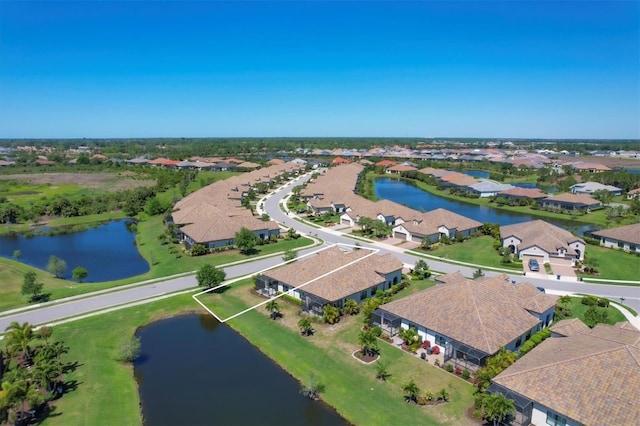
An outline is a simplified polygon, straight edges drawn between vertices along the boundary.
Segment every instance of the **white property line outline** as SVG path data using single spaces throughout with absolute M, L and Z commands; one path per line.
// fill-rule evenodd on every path
M 346 244 L 340 244 L 336 243 L 326 248 L 322 248 L 306 254 L 300 257 L 261 270 L 250 274 L 232 279 L 212 288 L 204 290 L 191 296 L 195 301 L 213 316 L 221 323 L 224 323 L 270 302 L 286 295 L 290 295 L 295 291 L 309 284 L 343 269 L 380 252 L 380 249 L 374 248 L 369 248 Z M 217 315 L 208 307 L 198 299 L 198 296 L 211 292 L 241 280 L 264 273 L 264 272 L 318 253 L 338 246 L 350 247 L 354 250 L 368 250 L 372 252 L 364 256 L 323 274 L 287 291 L 268 299 L 231 316 L 225 319 L 221 318 Z

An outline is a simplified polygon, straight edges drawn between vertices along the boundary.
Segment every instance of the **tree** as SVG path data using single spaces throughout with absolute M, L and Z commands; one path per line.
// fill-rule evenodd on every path
M 366 356 L 374 356 L 378 353 L 379 349 L 377 339 L 373 333 L 370 329 L 365 331 L 361 331 L 358 337 L 358 343 L 361 349 L 362 354 Z
M 30 300 L 37 300 L 43 288 L 43 283 L 37 282 L 37 276 L 35 272 L 32 271 L 25 273 L 23 283 L 21 287 L 21 293 L 24 295 L 30 295 Z
M 515 415 L 515 402 L 501 393 L 491 394 L 483 393 L 478 396 L 479 401 L 476 404 L 480 409 L 482 413 L 482 417 L 486 420 L 491 421 L 494 426 L 496 426 L 507 419 L 511 416 Z
M 299 320 L 297 324 L 300 329 L 301 334 L 304 336 L 309 336 L 313 334 L 314 330 L 311 321 L 307 315 Z
M 591 328 L 595 327 L 599 323 L 606 323 L 608 315 L 606 309 L 598 308 L 594 306 L 590 306 L 584 313 L 584 323 Z
M 9 353 L 14 356 L 21 351 L 27 359 L 31 359 L 31 351 L 30 344 L 34 337 L 33 327 L 27 322 L 20 324 L 14 320 L 7 328 L 5 334 L 5 345 Z
M 421 259 L 415 264 L 413 272 L 415 276 L 419 279 L 425 279 L 431 276 L 431 272 L 428 265 L 424 260 Z
M 78 282 L 82 282 L 82 280 L 88 276 L 88 271 L 83 267 L 79 266 L 75 268 L 74 268 L 72 272 L 72 276 L 74 280 L 77 280 Z
M 271 319 L 276 319 L 281 316 L 281 313 L 280 308 L 276 300 L 275 299 L 271 299 L 266 303 L 265 308 L 265 309 L 269 311 Z
M 375 364 L 376 374 L 376 378 L 385 382 L 386 378 L 390 376 L 390 374 L 388 371 L 388 367 L 389 363 L 388 361 L 384 361 L 378 360 Z
M 334 324 L 338 322 L 340 319 L 340 313 L 338 308 L 332 305 L 328 304 L 324 306 L 323 311 L 323 319 L 326 323 L 330 324 Z
M 413 379 L 410 380 L 410 381 L 403 386 L 402 390 L 407 401 L 408 402 L 417 402 L 417 399 L 420 392 L 420 389 L 417 385 Z
M 221 269 L 216 268 L 209 264 L 205 264 L 197 271 L 196 278 L 199 286 L 202 286 L 208 289 L 215 287 L 219 285 L 224 281 L 226 277 L 226 273 Z
M 67 265 L 65 261 L 61 259 L 54 255 L 51 255 L 48 262 L 47 267 L 47 271 L 53 275 L 57 278 L 61 278 L 67 268 Z
M 484 276 L 484 273 L 480 268 L 475 271 L 474 270 L 473 279 L 476 279 Z
M 291 249 L 287 249 L 284 253 L 282 258 L 284 262 L 292 261 L 297 258 L 297 253 L 296 251 Z
M 127 363 L 132 363 L 140 355 L 141 345 L 140 340 L 137 336 L 133 336 L 129 339 L 123 341 L 120 347 L 120 351 L 118 355 L 118 360 Z
M 257 243 L 255 234 L 244 226 L 239 231 L 235 233 L 235 244 L 238 248 L 244 254 L 248 254 L 252 252 L 254 248 Z

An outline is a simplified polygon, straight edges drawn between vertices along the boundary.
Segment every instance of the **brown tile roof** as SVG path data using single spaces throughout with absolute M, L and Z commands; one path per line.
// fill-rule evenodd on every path
M 640 245 L 640 223 L 635 223 L 635 224 L 624 226 L 603 230 L 592 232 L 593 236 L 603 237 L 633 244 Z
M 572 319 L 567 319 L 556 322 L 552 325 L 549 329 L 553 332 L 566 337 L 573 335 L 577 333 L 588 333 L 590 329 L 578 318 Z
M 601 202 L 593 198 L 588 195 L 584 194 L 563 193 L 550 197 L 548 197 L 542 201 L 547 202 L 558 202 L 589 206 L 595 205 L 599 205 Z
M 601 171 L 608 171 L 612 170 L 612 169 L 604 165 L 596 163 L 573 163 L 572 165 L 574 169 L 581 170 L 592 170 L 590 169 Z
M 410 232 L 421 235 L 432 235 L 438 233 L 440 226 L 444 226 L 448 229 L 455 229 L 460 232 L 480 227 L 482 223 L 450 211 L 440 208 L 419 215 L 415 221 L 407 221 L 401 225 Z
M 536 246 L 543 249 L 548 253 L 557 253 L 560 248 L 566 249 L 569 253 L 575 254 L 575 250 L 568 245 L 571 243 L 577 241 L 584 243 L 582 239 L 573 235 L 572 233 L 564 229 L 551 224 L 542 220 L 534 220 L 521 223 L 503 226 L 500 227 L 500 237 L 503 239 L 514 236 L 522 242 L 518 246 L 519 251 L 531 247 Z
M 424 174 L 428 175 L 432 175 L 432 174 L 440 169 L 429 167 L 428 167 L 418 170 L 418 172 Z
M 479 182 L 472 177 L 462 173 L 452 172 L 452 173 L 444 176 L 440 179 L 442 182 L 446 182 L 450 183 L 454 185 L 461 186 L 471 185 Z
M 261 167 L 259 164 L 251 162 L 242 162 L 237 165 L 238 168 L 249 169 L 256 169 Z
M 633 195 L 640 194 L 640 188 L 635 188 L 637 189 L 630 190 L 627 194 L 629 195 Z
M 412 171 L 416 171 L 417 169 L 416 167 L 408 165 L 398 164 L 387 169 L 388 171 L 397 172 Z
M 627 425 L 636 424 L 640 415 L 640 405 L 638 401 L 638 391 L 640 387 L 640 348 L 638 344 L 640 332 L 621 329 L 599 323 L 592 331 L 578 332 L 567 337 L 549 338 L 493 379 L 494 382 L 579 423 L 589 425 L 607 424 L 616 425 Z M 616 330 L 627 332 L 625 336 L 615 335 Z
M 383 275 L 402 269 L 403 264 L 391 254 L 379 255 L 365 249 L 346 252 L 341 250 L 337 247 L 332 247 L 309 257 L 272 270 L 266 271 L 264 275 L 280 282 L 296 287 L 307 284 L 300 290 L 314 295 L 330 302 L 336 301 L 374 286 L 385 282 Z
M 395 166 L 397 163 L 393 161 L 384 159 L 386 160 L 377 161 L 379 162 L 375 163 L 376 166 Z
M 539 323 L 538 319 L 523 307 L 529 301 L 518 297 L 516 286 L 533 286 L 527 283 L 514 285 L 509 283 L 503 275 L 479 281 L 455 279 L 447 284 L 436 286 L 379 307 L 386 311 L 477 349 L 487 354 L 492 354 L 529 331 Z M 448 281 L 446 277 L 439 278 Z
M 527 198 L 534 199 L 545 198 L 546 194 L 537 188 L 525 188 L 515 187 L 510 189 L 499 192 L 498 196 L 512 197 L 521 198 Z

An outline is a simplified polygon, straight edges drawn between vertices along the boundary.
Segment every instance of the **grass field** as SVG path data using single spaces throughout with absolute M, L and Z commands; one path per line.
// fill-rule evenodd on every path
M 502 258 L 493 247 L 493 238 L 489 236 L 481 236 L 468 239 L 461 243 L 456 243 L 449 245 L 440 245 L 434 250 L 424 251 L 424 253 L 446 259 L 456 260 L 464 262 L 500 268 L 507 268 L 516 271 L 522 271 L 522 266 L 521 262 L 506 264 L 501 263 Z
M 636 255 L 619 250 L 591 245 L 587 245 L 585 252 L 586 259 L 591 259 L 595 262 L 593 266 L 599 271 L 599 275 L 579 274 L 579 276 L 586 278 L 598 278 L 618 280 L 640 280 L 640 258 Z
M 571 318 L 580 318 L 584 323 L 584 314 L 589 307 L 589 306 L 581 303 L 582 298 L 578 297 L 571 297 L 571 302 L 566 306 L 572 313 Z M 626 319 L 622 313 L 616 308 L 610 306 L 606 308 L 607 314 L 607 319 L 606 324 L 614 325 L 619 322 L 626 321 Z

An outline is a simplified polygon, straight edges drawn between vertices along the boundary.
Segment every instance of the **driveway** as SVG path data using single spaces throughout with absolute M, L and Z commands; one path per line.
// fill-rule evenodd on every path
M 550 258 L 550 263 L 553 273 L 554 278 L 566 281 L 577 281 L 577 276 L 571 264 L 571 259 L 554 258 Z

